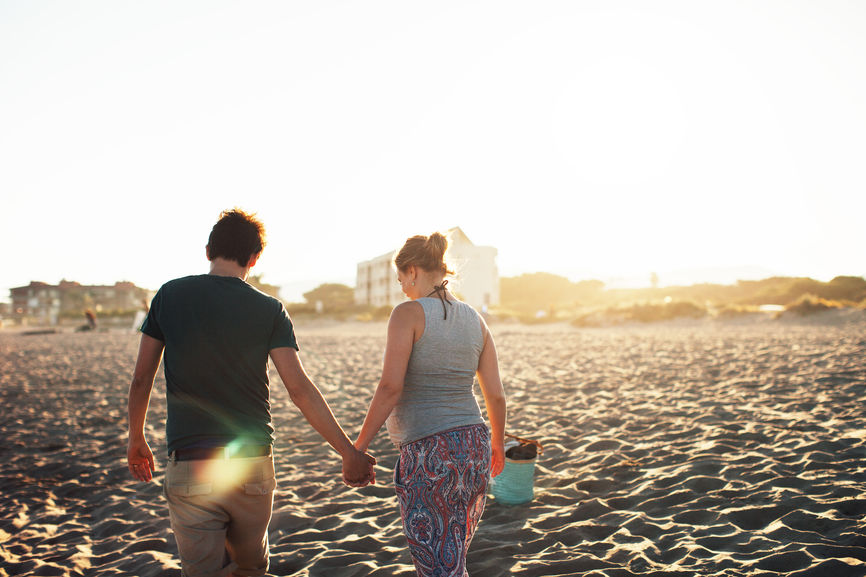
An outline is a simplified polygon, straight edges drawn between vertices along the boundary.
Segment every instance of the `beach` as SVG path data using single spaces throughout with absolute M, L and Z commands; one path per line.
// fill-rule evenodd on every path
M 467 560 L 472 577 L 575 575 L 599 577 L 654 576 L 866 576 L 866 324 L 863 310 L 849 315 L 800 320 L 668 323 L 592 329 L 558 325 L 493 324 L 508 401 L 508 433 L 539 440 L 545 447 L 536 464 L 535 499 L 526 505 L 506 506 L 490 498 Z M 140 336 L 130 331 L 30 335 L 0 330 L 0 464 L 0 577 L 31 575 L 82 576 L 180 576 L 180 570 L 163 496 L 165 383 L 160 369 L 148 414 L 147 435 L 159 463 L 152 484 L 134 482 L 126 468 L 126 398 Z M 270 531 L 271 575 L 340 576 L 414 576 L 402 531 L 391 475 L 397 453 L 382 430 L 370 450 L 378 458 L 376 485 L 357 490 L 340 481 L 340 461 L 299 414 L 271 366 L 277 488 Z M 384 323 L 305 323 L 295 324 L 303 363 L 352 439 L 357 433 L 379 375 L 385 341 Z

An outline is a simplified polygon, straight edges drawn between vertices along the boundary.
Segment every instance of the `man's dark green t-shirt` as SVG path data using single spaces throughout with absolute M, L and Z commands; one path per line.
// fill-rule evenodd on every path
M 178 449 L 188 447 L 226 446 L 231 444 L 272 445 L 274 438 L 269 399 L 268 356 L 270 349 L 282 347 L 298 348 L 290 317 L 280 301 L 257 290 L 239 278 L 213 275 L 196 275 L 173 280 L 163 285 L 156 294 L 142 328 L 142 332 L 164 343 L 164 369 L 167 393 L 167 414 L 166 435 L 169 454 Z

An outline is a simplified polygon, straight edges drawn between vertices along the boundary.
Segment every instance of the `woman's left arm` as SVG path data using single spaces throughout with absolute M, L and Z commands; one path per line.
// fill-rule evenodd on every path
M 402 393 L 405 376 L 415 337 L 417 310 L 421 307 L 417 303 L 407 302 L 397 306 L 393 311 L 389 321 L 382 375 L 367 412 L 362 428 L 354 446 L 359 450 L 365 452 L 397 403 Z M 423 320 L 423 309 L 419 311 Z
M 479 362 L 477 373 L 478 380 L 484 397 L 488 417 L 490 421 L 492 453 L 491 476 L 496 477 L 504 468 L 504 432 L 506 421 L 506 398 L 499 371 L 498 362 L 498 357 L 492 335 L 482 320 L 482 328 L 485 340 Z

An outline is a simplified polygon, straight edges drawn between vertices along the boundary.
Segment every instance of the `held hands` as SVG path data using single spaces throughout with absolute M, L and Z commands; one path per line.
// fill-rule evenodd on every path
M 357 449 L 355 449 L 343 456 L 342 466 L 343 476 L 343 480 L 346 485 L 353 487 L 363 487 L 369 484 L 375 484 L 375 469 L 376 459 L 367 453 Z
M 153 454 L 147 442 L 143 439 L 136 441 L 130 439 L 128 445 L 127 456 L 128 464 L 128 468 L 133 477 L 139 481 L 148 482 L 152 480 L 152 474 L 155 469 Z

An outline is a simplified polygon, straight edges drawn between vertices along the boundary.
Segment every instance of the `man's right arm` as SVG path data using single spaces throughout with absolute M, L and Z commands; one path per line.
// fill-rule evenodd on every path
M 142 334 L 138 356 L 129 392 L 128 407 L 128 423 L 129 427 L 128 450 L 127 456 L 130 473 L 137 479 L 147 482 L 151 480 L 154 467 L 154 459 L 153 454 L 145 439 L 144 429 L 149 402 L 155 376 L 159 366 L 165 343 L 146 334 Z
M 320 391 L 307 375 L 301 363 L 297 350 L 290 347 L 280 347 L 270 350 L 270 356 L 289 394 L 291 399 L 314 429 L 342 456 L 344 480 L 352 486 L 362 486 L 375 480 L 374 465 L 376 460 L 365 453 L 357 451 L 349 438 L 334 417 L 330 408 Z

